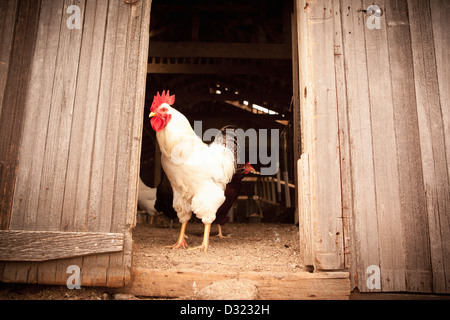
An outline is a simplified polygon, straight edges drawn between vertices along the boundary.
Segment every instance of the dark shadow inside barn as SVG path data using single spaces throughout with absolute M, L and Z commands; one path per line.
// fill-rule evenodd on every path
M 299 257 L 298 230 L 296 218 L 295 165 L 300 147 L 293 139 L 294 130 L 293 125 L 294 109 L 299 107 L 293 102 L 292 25 L 293 4 L 289 1 L 253 1 L 228 1 L 224 3 L 172 1 L 156 1 L 152 3 L 149 52 L 140 173 L 141 181 L 153 191 L 141 186 L 136 229 L 132 232 L 135 243 L 134 268 L 173 270 L 187 269 L 201 271 L 209 270 L 221 274 L 231 271 L 286 272 L 303 271 Z M 240 181 L 240 193 L 228 212 L 227 217 L 213 223 L 208 254 L 163 248 L 176 242 L 180 225 L 171 204 L 172 198 L 158 200 L 157 210 L 152 210 L 150 200 L 145 204 L 144 193 L 154 196 L 158 185 L 161 191 L 167 182 L 161 167 L 161 153 L 149 119 L 150 107 L 156 93 L 168 90 L 177 97 L 173 107 L 185 115 L 196 132 L 207 143 L 211 142 L 204 135 L 209 128 L 219 129 L 230 124 L 244 133 L 245 138 L 240 145 L 240 164 L 250 163 L 254 169 Z M 187 227 L 188 247 L 200 245 L 204 225 L 193 215 Z M 216 228 L 222 223 L 224 238 L 215 237 L 221 232 Z M 157 196 L 165 197 L 167 193 L 159 191 Z
M 249 161 L 257 172 L 246 175 L 242 182 L 240 195 L 229 213 L 229 222 L 250 222 L 295 223 L 295 173 L 294 164 L 298 158 L 298 145 L 294 145 L 292 120 L 294 113 L 293 89 L 291 17 L 294 11 L 291 1 L 231 1 L 218 4 L 205 1 L 153 1 L 151 14 L 150 41 L 140 174 L 142 180 L 148 187 L 157 188 L 164 173 L 161 169 L 160 154 L 155 132 L 150 125 L 149 114 L 154 95 L 167 89 L 176 96 L 175 108 L 186 116 L 192 125 L 203 134 L 208 129 L 233 125 L 243 130 L 247 135 L 245 146 L 245 162 Z M 270 156 L 270 163 L 259 155 L 264 153 Z M 257 141 L 250 141 L 253 131 L 257 137 Z M 263 175 L 265 168 L 269 175 Z

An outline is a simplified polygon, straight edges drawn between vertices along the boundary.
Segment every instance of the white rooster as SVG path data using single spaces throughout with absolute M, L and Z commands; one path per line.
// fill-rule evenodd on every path
M 186 117 L 171 106 L 175 101 L 175 96 L 171 96 L 164 91 L 161 96 L 158 92 L 152 104 L 150 117 L 152 128 L 156 131 L 156 135 L 161 151 L 161 163 L 173 189 L 173 206 L 182 225 L 178 241 L 171 248 L 187 248 L 185 237 L 186 226 L 193 213 L 205 224 L 204 235 L 202 245 L 192 249 L 203 249 L 206 254 L 209 245 L 209 235 L 212 222 L 215 220 L 217 209 L 221 206 L 225 199 L 224 191 L 228 182 L 232 179 L 235 169 L 235 154 L 234 145 L 217 138 L 214 142 L 209 145 L 205 144 L 195 133 Z

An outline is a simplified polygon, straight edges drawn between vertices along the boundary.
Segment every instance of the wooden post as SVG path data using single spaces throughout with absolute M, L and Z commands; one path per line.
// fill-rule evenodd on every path
M 285 202 L 286 208 L 290 208 L 291 206 L 290 194 L 289 183 L 288 163 L 287 156 L 287 137 L 286 133 L 284 133 L 283 138 L 283 161 L 284 165 L 283 172 L 284 180 L 285 198 Z
M 280 164 L 278 161 L 277 166 L 276 180 L 277 192 L 277 201 L 280 202 L 281 202 L 281 191 L 282 193 L 281 184 L 281 175 L 280 168 Z
M 297 0 L 296 4 L 299 53 L 299 86 L 302 139 L 302 153 L 309 155 L 310 196 L 311 206 L 305 207 L 305 211 L 302 216 L 311 218 L 310 224 L 315 228 L 308 228 L 308 225 L 302 226 L 301 232 L 309 233 L 304 238 L 311 245 L 313 252 L 312 261 L 317 269 L 341 269 L 344 265 L 342 226 L 341 179 L 340 172 L 339 141 L 338 110 L 335 62 L 335 44 L 334 35 L 343 31 L 335 26 L 335 7 L 339 8 L 340 2 L 329 0 L 319 0 L 315 1 Z

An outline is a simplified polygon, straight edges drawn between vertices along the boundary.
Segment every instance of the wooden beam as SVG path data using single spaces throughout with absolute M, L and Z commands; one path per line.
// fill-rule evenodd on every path
M 232 92 L 227 92 L 225 91 L 220 94 L 196 93 L 188 93 L 184 92 L 178 95 L 180 96 L 179 100 L 186 100 L 190 101 L 195 100 L 218 101 L 226 102 L 229 101 L 249 101 L 249 102 L 263 105 L 264 102 L 269 103 L 275 104 L 279 107 L 289 105 L 291 98 L 290 94 L 285 94 L 281 93 L 277 94 L 269 94 L 261 91 L 261 94 L 249 93 L 240 93 L 236 94 Z M 268 106 L 269 110 L 272 106 Z
M 19 261 L 40 262 L 58 259 L 62 259 L 101 253 L 119 252 L 123 250 L 124 235 L 116 233 L 95 233 L 73 232 L 55 232 L 33 231 L 0 231 L 0 261 Z
M 234 58 L 257 59 L 279 59 L 288 60 L 292 59 L 291 44 L 270 44 L 248 43 L 216 43 L 194 42 L 169 42 L 151 41 L 149 55 L 150 57 L 195 58 Z
M 184 63 L 180 64 L 174 63 L 173 64 L 167 63 L 148 63 L 148 73 L 155 74 L 238 74 L 253 75 L 272 76 L 280 78 L 286 73 L 291 69 L 284 67 L 275 67 L 267 65 L 243 64 L 188 64 Z
M 348 299 L 350 294 L 350 289 L 349 274 L 346 272 L 331 272 L 311 273 L 307 272 L 287 273 L 253 272 L 231 273 L 203 272 L 188 270 L 167 271 L 142 268 L 133 268 L 131 284 L 120 291 L 132 294 L 136 296 L 163 297 L 172 298 L 193 296 L 195 293 L 195 289 L 200 290 L 214 282 L 235 279 L 247 279 L 255 282 L 258 290 L 258 299 L 266 300 L 334 299 Z
M 282 115 L 256 114 L 248 112 L 247 114 L 239 114 L 239 116 L 235 113 L 229 112 L 225 112 L 223 113 L 219 113 L 221 118 L 222 117 L 226 117 L 228 116 L 233 117 L 237 117 L 242 118 L 244 115 L 246 120 L 263 121 L 289 120 L 290 118 L 287 114 L 284 118 Z M 185 112 L 186 116 L 187 116 L 191 119 L 206 119 L 210 118 L 214 119 L 217 115 L 212 116 L 214 117 L 209 117 L 204 114 L 205 113 L 189 112 Z
M 192 4 L 186 1 L 185 3 L 181 4 L 168 4 L 156 3 L 152 5 L 152 9 L 156 12 L 184 12 L 182 13 L 191 12 L 214 12 L 218 13 L 233 12 L 245 12 L 249 13 L 257 11 L 257 7 L 252 5 L 242 4 L 222 4 L 218 2 L 212 3 Z

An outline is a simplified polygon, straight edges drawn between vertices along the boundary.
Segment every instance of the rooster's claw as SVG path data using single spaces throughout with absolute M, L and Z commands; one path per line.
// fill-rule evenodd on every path
M 165 248 L 177 249 L 181 248 L 186 249 L 188 248 L 188 246 L 185 240 L 178 242 L 175 244 L 171 246 L 165 246 Z
M 200 246 L 199 246 L 187 249 L 190 251 L 195 250 L 201 249 L 200 250 L 204 249 L 203 250 L 205 254 L 206 252 L 207 254 L 208 246 L 202 245 Z

